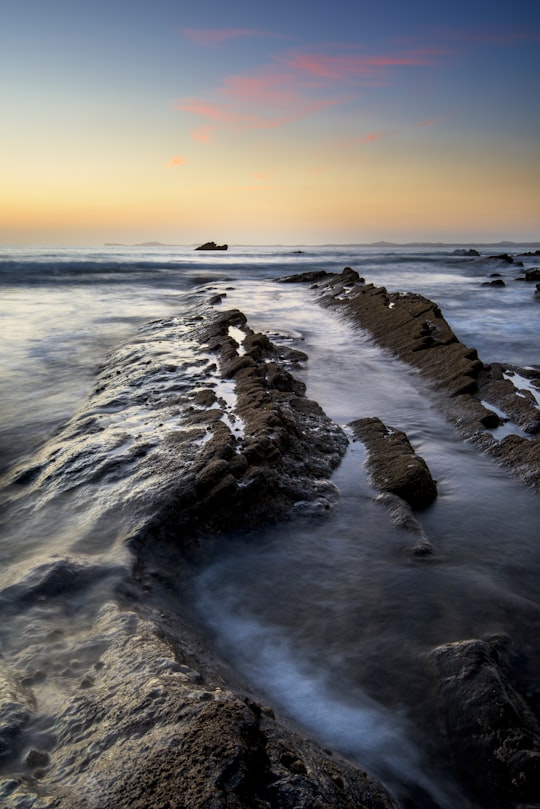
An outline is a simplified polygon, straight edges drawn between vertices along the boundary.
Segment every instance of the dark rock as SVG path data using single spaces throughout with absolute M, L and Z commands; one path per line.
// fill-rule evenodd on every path
M 196 248 L 194 250 L 209 251 L 225 251 L 229 248 L 227 244 L 219 245 L 214 242 L 215 241 L 210 241 L 203 244 Z
M 495 639 L 490 642 L 475 639 L 451 643 L 437 648 L 429 655 L 438 679 L 439 721 L 440 731 L 447 740 L 454 765 L 460 777 L 482 806 L 489 806 L 495 809 L 514 809 L 525 806 L 537 806 L 540 801 L 540 727 L 536 718 L 523 698 L 513 687 L 503 669 L 506 642 Z
M 484 259 L 486 261 L 494 261 L 503 262 L 507 264 L 513 264 L 514 262 L 513 257 L 506 253 L 497 255 L 489 256 Z
M 391 522 L 398 527 L 404 529 L 409 534 L 414 541 L 414 545 L 408 545 L 406 549 L 411 551 L 417 556 L 426 556 L 432 554 L 434 549 L 432 544 L 426 535 L 420 523 L 414 514 L 412 508 L 405 500 L 398 496 L 389 492 L 384 492 L 376 498 L 376 502 L 386 507 L 390 517 Z
M 25 758 L 25 762 L 28 767 L 32 769 L 40 768 L 44 767 L 48 764 L 50 759 L 49 754 L 45 751 L 35 749 L 31 749 L 27 754 Z
M 525 282 L 540 282 L 540 268 L 534 268 L 525 272 L 524 277 Z
M 536 287 L 534 295 L 535 299 L 540 299 L 540 284 L 537 284 Z
M 481 286 L 486 287 L 486 286 L 495 287 L 505 287 L 506 285 L 503 279 L 497 279 L 496 280 L 485 282 L 482 283 Z
M 466 256 L 480 256 L 480 254 L 477 250 L 472 248 L 468 249 L 464 249 L 460 248 L 453 251 L 454 256 L 455 255 Z
M 304 273 L 282 277 L 276 280 L 280 283 L 311 283 L 319 281 L 330 275 L 326 270 L 319 270 L 317 271 L 309 271 Z
M 417 455 L 404 432 L 386 426 L 379 418 L 365 418 L 354 421 L 349 425 L 355 437 L 363 441 L 369 452 L 367 467 L 374 486 L 381 492 L 389 492 L 403 499 L 414 509 L 423 508 L 431 504 L 437 495 L 437 488 L 425 460 Z

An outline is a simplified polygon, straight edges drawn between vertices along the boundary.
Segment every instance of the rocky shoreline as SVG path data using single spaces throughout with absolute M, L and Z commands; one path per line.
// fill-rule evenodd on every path
M 293 372 L 306 355 L 273 343 L 263 334 L 253 332 L 239 310 L 218 311 L 205 304 L 184 317 L 147 323 L 135 340 L 110 357 L 85 405 L 44 448 L 36 464 L 12 472 L 12 498 L 30 498 L 34 509 L 54 506 L 68 496 L 95 497 L 94 521 L 102 525 L 117 524 L 117 541 L 130 547 L 134 560 L 130 573 L 120 573 L 113 595 L 90 620 L 80 655 L 85 667 L 64 678 L 57 694 L 54 675 L 47 684 L 56 696 L 45 705 L 36 697 L 44 674 L 36 648 L 23 649 L 16 674 L 7 669 L 1 673 L 0 748 L 3 764 L 24 760 L 20 774 L 0 780 L 0 800 L 14 809 L 284 809 L 301 805 L 304 809 L 389 809 L 398 805 L 384 787 L 357 766 L 324 749 L 274 715 L 273 709 L 259 700 L 201 636 L 183 600 L 192 562 L 201 562 L 226 535 L 290 517 L 323 520 L 340 498 L 330 478 L 346 451 L 349 438 L 306 394 Z M 464 789 L 481 809 L 521 809 L 539 806 L 540 729 L 537 704 L 529 695 L 540 693 L 534 677 L 524 675 L 506 638 L 467 639 L 434 649 L 423 662 L 426 680 L 422 712 L 434 738 L 435 757 L 447 756 Z M 540 485 L 538 410 L 530 398 L 519 395 L 501 367 L 487 365 L 458 341 L 435 304 L 415 294 L 391 293 L 364 283 L 352 269 L 339 274 L 317 273 L 282 280 L 311 284 L 321 305 L 337 309 L 433 382 L 433 398 L 463 436 L 494 456 L 537 492 Z M 350 434 L 367 445 L 372 480 L 393 521 L 407 529 L 418 564 L 433 551 L 415 515 L 438 495 L 428 467 L 401 431 L 372 418 L 352 422 Z M 55 560 L 0 595 L 0 606 L 6 616 L 81 594 L 101 573 L 66 559 Z M 399 796 L 400 806 L 434 809 L 433 799 L 412 789 Z M 527 435 L 496 440 L 490 433 L 508 417 Z M 34 738 L 39 727 L 43 744 L 29 747 L 25 736 Z M 128 484 L 130 495 L 119 512 L 117 500 Z

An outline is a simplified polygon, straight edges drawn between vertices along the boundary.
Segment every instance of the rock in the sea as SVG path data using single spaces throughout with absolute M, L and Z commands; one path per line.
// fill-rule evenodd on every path
M 219 245 L 213 241 L 209 241 L 194 249 L 196 250 L 203 251 L 224 251 L 228 249 L 228 244 Z
M 414 509 L 423 508 L 431 504 L 438 494 L 436 484 L 424 459 L 416 454 L 405 433 L 392 427 L 387 427 L 379 418 L 365 418 L 353 421 L 349 426 L 355 437 L 361 440 L 367 447 L 368 455 L 367 467 L 374 487 L 383 492 L 388 492 L 404 500 Z
M 480 256 L 480 254 L 477 250 L 472 248 L 468 249 L 461 248 L 453 251 L 454 256 L 455 255 L 464 256 Z
M 540 800 L 540 727 L 537 719 L 523 698 L 511 683 L 506 672 L 505 657 L 508 640 L 503 637 L 489 641 L 476 639 L 460 641 L 438 647 L 428 656 L 438 687 L 438 719 L 441 735 L 447 739 L 450 755 L 459 776 L 481 805 L 499 809 L 514 809 L 539 806 Z
M 482 283 L 481 286 L 500 287 L 504 287 L 506 286 L 505 281 L 499 278 L 494 280 L 485 282 Z
M 411 536 L 412 544 L 408 544 L 407 549 L 411 551 L 417 556 L 425 556 L 433 553 L 434 547 L 426 535 L 419 521 L 416 517 L 411 507 L 405 500 L 398 496 L 389 492 L 383 492 L 376 499 L 377 502 L 386 507 L 390 517 L 391 522 L 398 527 L 403 529 Z
M 532 268 L 534 269 L 527 270 L 524 275 L 516 278 L 517 281 L 536 282 L 540 281 L 540 268 Z

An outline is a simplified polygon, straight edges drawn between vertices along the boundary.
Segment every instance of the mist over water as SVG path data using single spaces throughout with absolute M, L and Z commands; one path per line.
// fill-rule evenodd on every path
M 376 286 L 419 292 L 436 301 L 460 338 L 477 349 L 482 360 L 538 365 L 537 332 L 539 307 L 530 284 L 510 283 L 517 270 L 508 267 L 506 289 L 480 287 L 489 271 L 456 259 L 449 251 L 417 251 L 406 256 L 392 250 L 245 248 L 218 255 L 166 249 L 142 250 L 115 249 L 99 251 L 5 251 L 0 256 L 0 317 L 4 326 L 0 338 L 0 472 L 31 464 L 43 443 L 61 427 L 87 397 L 109 353 L 130 339 L 142 323 L 186 312 L 193 303 L 221 294 L 220 309 L 241 308 L 253 329 L 307 353 L 308 359 L 295 373 L 307 384 L 307 391 L 340 426 L 363 416 L 375 416 L 406 433 L 438 481 L 439 498 L 418 518 L 436 553 L 424 559 L 410 554 L 411 535 L 392 525 L 365 474 L 363 444 L 353 441 L 333 480 L 341 495 L 337 508 L 323 520 L 299 519 L 243 537 L 224 538 L 217 553 L 194 575 L 190 591 L 197 619 L 251 688 L 265 695 L 279 713 L 311 731 L 322 743 L 355 760 L 385 781 L 405 806 L 467 807 L 444 772 L 433 770 L 416 706 L 425 684 L 424 656 L 439 643 L 505 633 L 528 652 L 532 669 L 540 664 L 534 641 L 540 627 L 538 501 L 491 461 L 462 441 L 433 409 L 420 375 L 377 347 L 367 334 L 317 306 L 308 286 L 274 284 L 278 276 L 317 269 L 341 271 L 348 264 Z M 122 520 L 129 493 L 120 480 L 111 487 L 73 489 L 53 509 L 1 490 L 0 595 L 3 658 L 17 671 L 43 670 L 48 676 L 38 695 L 44 702 L 57 700 L 93 652 L 92 624 L 117 598 L 129 577 L 130 557 L 122 541 Z M 118 501 L 117 524 L 111 516 Z M 174 615 L 174 594 L 168 606 Z

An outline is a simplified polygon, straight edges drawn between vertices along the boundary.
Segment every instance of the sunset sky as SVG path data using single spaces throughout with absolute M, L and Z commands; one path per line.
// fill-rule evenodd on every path
M 189 244 L 209 239 L 244 244 L 309 244 L 413 240 L 464 242 L 540 240 L 540 4 L 535 0 L 456 0 L 441 5 L 421 0 L 316 4 L 304 1 L 264 3 L 206 0 L 190 4 L 171 0 L 0 0 L 0 244 L 82 245 L 153 240 Z

